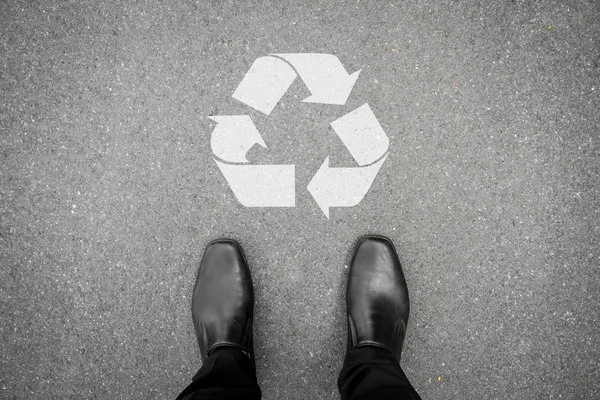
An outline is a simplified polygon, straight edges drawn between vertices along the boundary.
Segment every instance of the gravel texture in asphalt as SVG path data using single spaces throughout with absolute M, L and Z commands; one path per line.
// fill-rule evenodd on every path
M 597 0 L 561 1 L 291 1 L 50 1 L 38 2 L 3 0 L 0 4 L 0 395 L 1 399 L 174 399 L 201 365 L 190 314 L 191 289 L 205 244 L 221 236 L 237 239 L 244 248 L 252 270 L 256 295 L 255 338 L 258 378 L 265 399 L 338 399 L 336 381 L 346 349 L 344 286 L 352 249 L 359 237 L 370 232 L 390 236 L 399 251 L 411 294 L 411 316 L 402 361 L 403 369 L 423 399 L 600 399 L 600 338 L 598 302 L 600 291 L 600 6 Z M 335 54 L 349 73 L 363 69 L 345 106 L 301 103 L 310 93 L 298 78 L 268 117 L 230 97 L 256 58 L 270 54 L 307 52 Z M 296 208 L 247 208 L 239 204 L 213 159 L 209 138 L 216 124 L 208 115 L 250 114 L 269 149 L 255 146 L 248 155 L 253 164 L 296 164 Z M 305 187 L 328 155 L 333 168 L 356 165 L 329 123 L 367 102 L 390 140 L 389 155 L 364 200 L 357 207 L 333 208 L 328 220 Z

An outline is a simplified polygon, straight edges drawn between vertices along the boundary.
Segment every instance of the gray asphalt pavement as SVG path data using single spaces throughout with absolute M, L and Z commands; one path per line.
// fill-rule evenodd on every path
M 241 241 L 251 265 L 256 293 L 255 335 L 258 377 L 265 399 L 338 399 L 336 382 L 346 347 L 344 284 L 353 246 L 361 235 L 375 233 L 392 237 L 400 254 L 411 293 L 412 311 L 401 365 L 423 399 L 600 399 L 600 250 L 600 3 L 595 0 L 563 1 L 317 1 L 311 2 L 155 1 L 116 2 L 51 0 L 43 2 L 0 0 L 0 399 L 171 399 L 187 385 L 200 364 L 190 313 L 191 289 L 204 247 L 212 238 L 231 237 Z M 296 208 L 246 208 L 239 204 L 212 158 L 210 136 L 215 124 L 207 115 L 250 114 L 270 149 L 254 147 L 248 157 L 255 164 L 296 163 Z M 230 97 L 254 60 L 266 54 L 315 52 L 336 55 L 349 73 L 363 69 L 345 106 L 301 103 L 310 93 L 298 78 L 268 118 Z M 352 166 L 353 160 L 328 123 L 367 102 L 390 140 L 389 155 L 363 202 L 354 207 L 332 209 L 328 220 L 305 188 L 328 154 L 333 167 Z

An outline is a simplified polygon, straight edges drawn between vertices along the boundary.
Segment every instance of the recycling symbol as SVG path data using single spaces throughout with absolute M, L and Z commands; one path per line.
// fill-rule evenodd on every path
M 338 58 L 329 54 L 298 53 L 294 54 L 273 54 L 256 59 L 233 94 L 233 98 L 268 116 L 286 92 L 298 75 L 312 94 L 302 102 L 338 105 L 345 105 L 361 70 L 349 75 Z M 295 165 L 251 165 L 246 157 L 249 150 L 257 144 L 263 147 L 267 146 L 249 115 L 223 115 L 208 117 L 217 123 L 211 137 L 211 145 L 215 162 L 230 186 L 237 200 L 246 207 L 295 207 Z M 307 189 L 328 219 L 330 207 L 349 207 L 357 205 L 364 198 L 388 155 L 389 140 L 369 106 L 365 104 L 332 122 L 331 126 L 359 166 L 331 168 L 327 157 L 309 183 Z

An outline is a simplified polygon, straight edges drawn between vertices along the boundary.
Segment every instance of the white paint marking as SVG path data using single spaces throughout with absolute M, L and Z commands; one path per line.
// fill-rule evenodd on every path
M 249 116 L 245 115 L 232 115 L 230 116 L 210 116 L 209 118 L 218 123 L 212 134 L 211 141 L 211 147 L 214 155 L 225 161 L 232 162 L 247 163 L 246 154 L 255 144 L 267 148 L 266 144 Z
M 307 188 L 327 218 L 329 218 L 329 207 L 349 207 L 357 205 L 365 196 L 374 180 L 377 174 L 387 157 L 387 155 L 379 161 L 369 166 L 349 168 L 329 168 L 329 156 L 322 165 L 308 185 Z
M 232 97 L 257 110 L 267 115 L 269 115 L 279 101 L 297 76 L 292 67 L 282 60 L 272 57 L 265 56 L 255 60 L 250 69 L 246 74 L 232 96 Z
M 331 125 L 358 164 L 364 166 L 373 163 L 383 156 L 388 151 L 389 145 L 389 140 L 368 104 L 365 104 L 351 112 L 332 122 Z
M 295 165 L 232 165 L 223 163 L 216 160 L 215 161 L 229 184 L 237 199 L 241 204 L 247 207 L 295 207 Z
M 304 82 L 312 95 L 302 101 L 304 102 L 344 105 L 348 98 L 359 75 L 360 70 L 349 75 L 340 61 L 336 56 L 328 54 L 302 53 L 294 54 L 274 54 L 275 56 L 283 58 L 293 66 Z

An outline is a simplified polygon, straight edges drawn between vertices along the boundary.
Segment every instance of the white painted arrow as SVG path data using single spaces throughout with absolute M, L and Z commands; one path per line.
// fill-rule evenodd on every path
M 257 110 L 267 115 L 269 115 L 284 94 L 297 76 L 292 67 L 282 60 L 272 57 L 267 56 L 256 59 L 242 80 L 235 91 L 232 97 Z
M 302 101 L 306 102 L 341 105 L 345 104 L 360 73 L 360 69 L 349 76 L 339 59 L 336 56 L 328 54 L 305 53 L 285 54 L 274 54 L 275 56 L 283 58 L 291 64 L 298 73 L 306 85 L 312 95 Z
M 249 162 L 246 157 L 247 152 L 256 144 L 268 148 L 249 116 L 245 115 L 231 115 L 229 116 L 213 116 L 207 117 L 218 123 L 211 136 L 211 147 L 214 154 L 224 161 L 245 163 Z
M 214 160 L 225 177 L 238 201 L 243 205 L 247 207 L 295 207 L 295 165 L 235 165 L 227 164 Z
M 336 120 L 331 123 L 332 127 L 349 151 L 353 157 L 360 166 L 371 164 L 383 156 L 388 151 L 389 145 L 389 140 L 368 104 L 365 104 Z
M 324 213 L 329 219 L 329 207 L 349 207 L 357 205 L 365 196 L 387 156 L 386 154 L 381 160 L 369 166 L 349 168 L 329 168 L 329 156 L 325 161 L 307 186 L 308 190 Z

